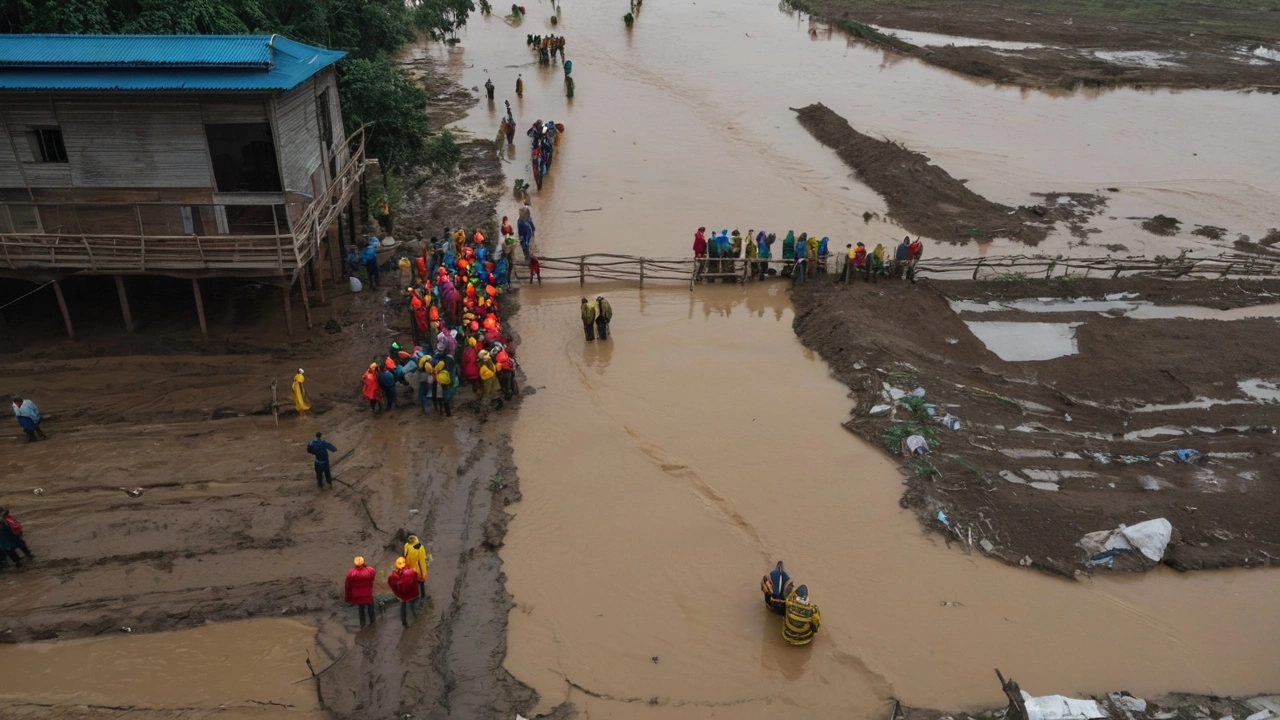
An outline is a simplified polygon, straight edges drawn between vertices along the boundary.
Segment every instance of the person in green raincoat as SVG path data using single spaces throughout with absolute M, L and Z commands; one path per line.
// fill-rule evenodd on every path
M 782 260 L 784 261 L 783 276 L 790 276 L 792 272 L 795 258 L 795 247 L 796 243 L 794 231 L 789 230 L 783 241 L 782 250 Z

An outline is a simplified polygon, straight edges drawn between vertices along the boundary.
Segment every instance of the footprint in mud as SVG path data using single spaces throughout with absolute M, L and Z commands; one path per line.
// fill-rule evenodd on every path
M 756 528 L 739 513 L 731 502 L 701 477 L 698 472 L 687 465 L 672 461 L 661 447 L 649 441 L 636 429 L 628 425 L 623 425 L 623 429 L 635 442 L 638 449 L 647 456 L 665 473 L 672 477 L 691 481 L 692 488 L 713 505 L 737 528 L 749 539 L 766 562 L 771 558 L 765 542 Z

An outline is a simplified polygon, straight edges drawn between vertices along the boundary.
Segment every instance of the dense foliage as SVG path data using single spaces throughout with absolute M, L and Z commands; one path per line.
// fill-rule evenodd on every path
M 464 25 L 475 4 L 471 0 L 294 0 L 6 0 L 0 4 L 0 33 L 138 34 L 229 34 L 278 33 L 300 42 L 347 51 L 351 56 L 338 65 L 340 98 L 346 127 L 350 130 L 369 124 L 369 152 L 390 169 L 402 169 L 424 161 L 428 154 L 425 92 L 399 72 L 391 57 L 415 36 L 414 27 L 439 40 L 449 37 Z

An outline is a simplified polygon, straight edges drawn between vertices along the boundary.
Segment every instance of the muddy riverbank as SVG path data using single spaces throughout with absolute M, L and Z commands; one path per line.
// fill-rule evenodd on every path
M 1274 283 L 1182 282 L 1149 279 L 1034 281 L 1012 278 L 998 282 L 836 283 L 824 278 L 793 290 L 799 338 L 824 357 L 855 400 L 846 428 L 897 455 L 901 434 L 920 434 L 937 441 L 929 455 L 907 462 L 903 506 L 913 508 L 922 523 L 964 549 L 1065 576 L 1110 569 L 1144 569 L 1152 565 L 1135 552 L 1102 564 L 1085 564 L 1091 555 L 1077 545 L 1084 534 L 1166 517 L 1175 531 L 1162 563 L 1181 570 L 1235 566 L 1267 566 L 1280 556 L 1280 530 L 1269 520 L 1280 507 L 1280 492 L 1264 479 L 1277 472 L 1273 358 L 1280 349 Z M 961 422 L 958 430 L 947 429 L 938 420 L 949 413 Z M 1173 452 L 1185 448 L 1198 453 L 1187 462 Z
M 1029 0 L 969 0 L 945 3 L 892 0 L 792 0 L 789 5 L 823 18 L 865 40 L 951 71 L 997 82 L 1037 88 L 1059 88 L 1129 86 L 1280 90 L 1275 76 L 1280 66 L 1280 16 L 1274 3 L 1260 2 L 1247 7 L 1233 3 L 1141 2 L 1108 5 L 1081 1 L 1054 2 L 1051 6 Z

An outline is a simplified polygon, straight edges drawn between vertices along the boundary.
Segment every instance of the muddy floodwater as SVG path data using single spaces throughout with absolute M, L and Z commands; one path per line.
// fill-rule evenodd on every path
M 219 718 L 279 717 L 305 719 L 327 717 L 319 708 L 314 683 L 305 664 L 308 654 L 317 662 L 314 640 L 315 627 L 292 619 L 245 621 L 136 636 L 120 631 L 117 635 L 59 642 L 0 645 L 0 703 L 20 711 L 44 704 L 130 707 L 140 711 L 155 709 L 216 713 Z
M 792 312 L 781 285 L 668 290 L 601 288 L 616 309 L 613 340 L 586 344 L 575 316 L 580 290 L 564 286 L 524 292 L 522 362 L 536 369 L 538 393 L 524 401 L 513 442 L 523 491 L 503 554 L 517 609 L 511 613 L 508 669 L 543 693 L 544 708 L 569 698 L 595 717 L 709 717 L 708 708 L 732 708 L 733 717 L 765 717 L 781 708 L 805 709 L 818 717 L 878 717 L 890 695 L 914 705 L 950 708 L 1002 702 L 991 668 L 998 666 L 1034 692 L 1101 692 L 1121 685 L 1137 694 L 1175 689 L 1228 694 L 1272 690 L 1280 671 L 1279 575 L 1261 570 L 1180 575 L 1163 569 L 1141 577 L 1064 581 L 947 548 L 897 505 L 902 479 L 889 459 L 840 428 L 850 403 L 821 360 L 804 349 L 791 331 Z M 777 618 L 764 612 L 758 596 L 759 576 L 780 557 L 823 609 L 824 627 L 812 648 L 797 650 L 783 644 Z
M 563 3 L 559 25 L 550 25 L 550 4 L 531 4 L 525 20 L 513 27 L 499 17 L 473 18 L 458 47 L 421 50 L 449 65 L 465 86 L 479 89 L 490 76 L 498 89 L 496 103 L 482 102 L 461 125 L 488 139 L 496 133 L 505 98 L 511 100 L 520 132 L 508 173 L 531 181 L 524 131 L 536 118 L 564 123 L 568 128 L 544 188 L 533 200 L 544 254 L 564 256 L 597 249 L 655 256 L 685 255 L 697 226 L 820 233 L 842 244 L 859 239 L 871 245 L 903 235 L 894 224 L 862 220 L 864 211 L 884 214 L 884 200 L 852 178 L 847 167 L 800 128 L 791 109 L 820 101 L 849 120 L 855 129 L 918 149 L 981 195 L 1012 206 L 1040 201 L 1029 193 L 1051 191 L 1102 192 L 1110 205 L 1092 224 L 1101 231 L 1074 255 L 1103 255 L 1103 244 L 1124 244 L 1132 253 L 1173 254 L 1177 249 L 1205 247 L 1212 241 L 1189 234 L 1196 223 L 1227 227 L 1226 245 L 1243 232 L 1257 239 L 1277 223 L 1274 209 L 1280 201 L 1280 143 L 1274 142 L 1274 127 L 1280 120 L 1280 95 L 1241 92 L 1140 90 L 1036 91 L 991 85 L 857 44 L 824 26 L 782 13 L 774 2 L 699 1 L 647 5 L 629 32 L 612 5 Z M 565 100 L 561 65 L 539 66 L 524 42 L 529 33 L 565 35 L 577 97 Z M 1150 235 L 1134 219 L 1159 213 L 1181 219 L 1183 229 L 1172 239 Z M 1000 252 L 1008 242 L 961 248 L 931 246 L 930 253 Z M 1060 230 L 1040 248 L 1057 253 L 1076 240 Z M 524 75 L 524 98 L 514 97 L 516 73 Z M 514 202 L 500 207 L 514 218 Z
M 888 458 L 839 427 L 851 408 L 845 390 L 795 337 L 783 284 L 688 289 L 550 285 L 521 291 L 521 358 L 538 393 L 523 402 L 513 439 L 523 492 L 502 554 L 516 606 L 511 615 L 507 668 L 542 694 L 541 711 L 568 699 L 594 718 L 752 718 L 804 710 L 812 717 L 878 717 L 891 696 L 915 705 L 951 708 L 1002 703 L 992 668 L 999 667 L 1036 693 L 1193 691 L 1228 694 L 1273 690 L 1280 673 L 1280 577 L 1270 572 L 1220 572 L 1183 576 L 1162 569 L 1140 577 L 1063 581 L 948 549 L 898 506 L 902 478 Z M 1008 205 L 1034 202 L 1031 192 L 1113 189 L 1093 243 L 1122 243 L 1135 252 L 1161 253 L 1208 242 L 1187 234 L 1157 239 L 1128 216 L 1168 215 L 1256 235 L 1275 223 L 1272 210 L 1280 196 L 1280 148 L 1272 139 L 1280 98 L 1246 93 L 1139 91 L 1047 93 L 990 86 L 858 45 L 767 2 L 648 4 L 628 32 L 616 6 L 565 4 L 555 27 L 547 4 L 530 5 L 523 23 L 475 18 L 457 48 L 424 47 L 469 88 L 494 78 L 498 102 L 482 102 L 459 127 L 492 138 L 508 98 L 521 131 L 507 158 L 508 177 L 531 179 L 523 130 L 537 118 L 568 126 L 549 177 L 531 200 L 543 257 L 603 251 L 652 256 L 685 256 L 695 227 L 793 230 L 876 244 L 902 235 L 892 223 L 862 218 L 885 204 L 799 126 L 789 108 L 823 101 L 860 129 L 920 149 L 980 193 Z M 779 557 L 811 589 L 825 620 L 817 644 L 801 651 L 783 645 L 777 620 L 760 607 L 758 577 Z M 526 33 L 565 35 L 578 97 L 564 99 L 560 64 L 542 68 L 524 44 Z M 604 292 L 614 305 L 614 339 L 585 344 L 577 317 L 579 297 Z M 938 253 L 1007 252 L 998 245 L 930 249 Z M 1040 249 L 1067 248 L 1061 232 Z M 516 73 L 524 77 L 524 98 L 513 95 Z

